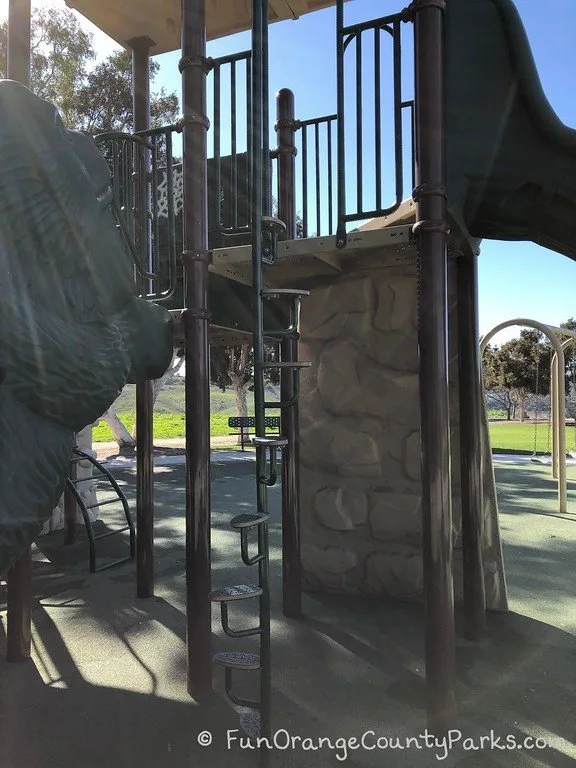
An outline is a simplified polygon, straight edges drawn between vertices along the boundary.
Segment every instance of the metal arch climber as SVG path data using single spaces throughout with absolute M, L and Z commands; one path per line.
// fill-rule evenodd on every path
M 552 465 L 553 469 L 553 477 L 558 479 L 558 498 L 559 514 L 567 514 L 566 452 L 565 417 L 566 399 L 565 392 L 561 395 L 558 372 L 565 368 L 563 348 L 576 336 L 576 332 L 550 325 L 545 324 L 535 320 L 524 318 L 515 318 L 497 325 L 484 335 L 480 343 L 480 350 L 482 355 L 490 341 L 497 333 L 506 328 L 513 326 L 522 326 L 532 328 L 540 331 L 547 337 L 553 347 L 554 353 L 551 365 L 551 371 L 553 455 Z M 569 336 L 568 342 L 562 343 L 558 337 L 562 335 Z

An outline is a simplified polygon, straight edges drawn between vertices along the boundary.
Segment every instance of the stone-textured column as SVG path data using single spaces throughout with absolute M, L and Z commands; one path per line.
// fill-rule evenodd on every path
M 423 600 L 418 358 L 415 253 L 406 252 L 403 265 L 382 255 L 381 267 L 355 271 L 311 288 L 311 297 L 303 304 L 301 318 L 301 357 L 314 361 L 313 368 L 303 372 L 300 403 L 302 484 L 301 499 L 303 580 L 304 588 Z M 483 470 L 485 494 L 483 516 L 487 603 L 490 608 L 506 609 L 493 477 L 489 463 Z M 456 325 L 454 316 L 450 341 L 451 388 L 450 392 L 453 475 L 453 527 L 455 592 L 458 603 L 462 596 L 461 505 L 459 461 L 459 430 Z M 450 287 L 450 313 L 455 313 L 455 283 L 453 274 Z

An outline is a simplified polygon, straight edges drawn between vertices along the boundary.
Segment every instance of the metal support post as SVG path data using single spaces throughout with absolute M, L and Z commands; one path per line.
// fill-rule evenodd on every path
M 480 350 L 479 341 L 477 256 L 470 252 L 459 254 L 457 261 L 458 359 L 460 446 L 460 457 L 462 509 L 463 585 L 466 638 L 476 641 L 482 638 L 486 631 L 486 605 L 482 548 L 482 520 L 483 506 L 481 425 L 483 404 Z
M 206 57 L 206 0 L 182 0 L 182 57 L 178 66 L 182 74 L 183 148 L 183 259 L 185 286 L 185 309 L 183 316 L 185 339 L 186 467 L 186 546 L 188 690 L 191 695 L 212 690 L 211 604 L 208 597 L 211 588 L 210 541 L 210 432 L 209 352 L 208 269 L 209 260 L 207 222 L 207 134 L 209 124 L 206 114 L 206 77 L 209 67 Z
M 296 239 L 295 166 L 296 149 L 294 137 L 296 126 L 294 115 L 294 93 L 285 87 L 279 91 L 276 98 L 277 116 L 275 127 L 278 138 L 278 145 L 274 153 L 278 160 L 278 218 L 286 224 L 286 240 Z
M 31 658 L 31 614 L 32 592 L 32 560 L 31 549 L 29 546 L 19 560 L 7 571 L 7 661 L 18 662 Z M 18 81 L 30 88 L 31 52 L 30 38 L 31 30 L 31 0 L 9 0 L 7 75 L 9 79 Z
M 72 545 L 76 543 L 77 539 L 77 518 L 78 506 L 75 495 L 66 483 L 64 494 L 64 545 Z M 77 462 L 69 461 L 68 477 L 73 484 L 77 478 Z
M 452 556 L 451 486 L 447 329 L 447 237 L 444 147 L 443 62 L 444 4 L 438 0 L 416 0 L 410 8 L 408 18 L 414 19 L 415 33 L 416 123 L 417 133 L 417 186 L 413 194 L 417 207 L 417 223 L 414 230 L 418 241 L 419 301 L 418 327 L 422 458 L 422 493 L 426 668 L 429 726 L 434 733 L 444 733 L 457 725 L 454 689 L 455 671 Z
M 150 599 L 154 594 L 154 501 L 153 476 L 153 404 L 152 381 L 136 383 L 136 441 L 137 463 L 137 597 Z M 146 38 L 136 38 L 128 42 L 132 50 L 133 96 L 133 122 L 135 132 L 148 130 L 150 126 L 150 49 L 154 42 Z M 147 172 L 149 164 L 145 149 L 137 148 L 135 152 L 135 223 L 136 245 L 140 255 L 145 254 L 144 264 L 148 265 L 147 253 L 149 242 L 142 219 L 147 215 L 147 210 L 140 207 L 147 198 Z M 148 292 L 148 280 L 139 277 L 139 292 L 145 296 Z

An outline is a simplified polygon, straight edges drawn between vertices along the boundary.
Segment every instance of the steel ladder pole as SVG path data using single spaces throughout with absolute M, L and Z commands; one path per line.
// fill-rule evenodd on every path
M 136 477 L 137 499 L 136 509 L 137 519 L 137 539 L 136 590 L 138 598 L 150 598 L 154 596 L 154 517 L 153 456 L 153 401 L 152 382 L 150 380 L 136 384 L 136 449 L 137 471 Z M 132 49 L 132 76 L 134 133 L 150 129 L 150 49 L 152 41 L 147 38 L 136 38 L 127 42 Z M 147 219 L 147 179 L 148 163 L 145 148 L 136 147 L 135 162 L 137 166 L 135 178 L 136 188 L 134 192 L 135 204 L 135 227 L 136 245 L 144 264 L 148 266 L 149 246 Z M 148 292 L 148 280 L 139 276 L 138 281 L 139 292 L 145 297 Z
M 267 176 L 264 172 L 264 157 L 263 153 L 264 139 L 264 71 L 266 46 L 264 38 L 267 34 L 267 0 L 252 0 L 252 55 L 251 178 L 252 208 L 251 212 L 252 244 L 254 384 L 255 436 L 265 437 L 263 309 L 262 282 L 262 219 L 265 201 L 264 186 Z M 261 633 L 260 638 L 260 698 L 261 736 L 270 738 L 271 732 L 271 673 L 269 568 L 268 523 L 264 522 L 258 529 L 259 550 L 263 556 L 259 564 L 259 585 L 263 591 L 259 599 Z M 257 514 L 267 514 L 267 485 L 260 480 L 265 476 L 266 460 L 266 450 L 264 446 L 256 445 L 256 476 Z

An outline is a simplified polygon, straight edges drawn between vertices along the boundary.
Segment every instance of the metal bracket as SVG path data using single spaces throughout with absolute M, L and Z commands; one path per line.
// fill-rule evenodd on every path
M 200 68 L 207 75 L 214 67 L 214 61 L 212 57 L 192 56 L 183 56 L 178 63 L 179 72 L 182 74 L 185 69 L 196 67 Z
M 432 233 L 450 234 L 450 228 L 448 224 L 445 220 L 438 220 L 430 219 L 428 220 L 423 220 L 415 223 L 412 230 L 414 237 L 418 237 L 423 234 Z
M 440 196 L 447 199 L 447 189 L 442 185 L 435 185 L 428 183 L 424 183 L 415 187 L 412 193 L 413 202 L 419 202 L 424 196 Z
M 186 323 L 186 319 L 197 320 L 195 319 L 211 321 L 212 317 L 211 312 L 205 309 L 193 309 L 192 308 L 183 310 L 182 315 L 182 321 L 185 328 Z
M 177 132 L 182 132 L 182 131 L 186 125 L 197 124 L 204 126 L 208 130 L 210 126 L 210 122 L 207 116 L 199 113 L 190 112 L 185 115 L 180 116 L 176 121 L 175 125 Z
M 270 156 L 272 159 L 276 159 L 282 154 L 287 154 L 296 157 L 298 153 L 295 146 L 291 147 L 282 145 L 284 146 L 279 146 L 273 150 L 270 151 Z
M 300 120 L 294 119 L 280 119 L 275 122 L 274 126 L 275 132 L 282 128 L 289 128 L 295 132 L 300 129 L 302 124 Z
M 409 22 L 414 21 L 416 14 L 425 8 L 434 7 L 444 12 L 446 11 L 446 0 L 414 0 L 406 8 L 401 11 L 400 16 L 402 22 Z
M 184 250 L 181 255 L 181 262 L 185 265 L 188 263 L 200 262 L 205 263 L 209 265 L 212 263 L 212 259 L 213 255 L 211 250 L 202 251 L 198 251 Z
M 286 231 L 286 224 L 279 219 L 275 217 L 263 216 L 262 219 L 262 261 L 268 264 L 274 264 L 277 260 L 277 246 L 280 234 Z

